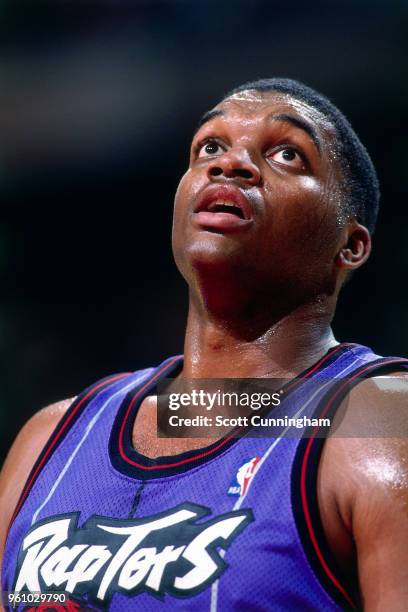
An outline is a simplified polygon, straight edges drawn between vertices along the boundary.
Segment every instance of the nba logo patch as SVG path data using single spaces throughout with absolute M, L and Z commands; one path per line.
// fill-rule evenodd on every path
M 256 456 L 244 462 L 239 468 L 228 490 L 228 495 L 237 496 L 243 496 L 246 492 L 250 481 L 255 471 L 256 466 L 260 460 L 260 458 Z

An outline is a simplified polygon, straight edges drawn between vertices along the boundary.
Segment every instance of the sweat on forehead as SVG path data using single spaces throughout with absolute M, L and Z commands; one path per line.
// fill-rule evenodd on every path
M 286 106 L 293 110 L 302 114 L 326 127 L 330 128 L 331 124 L 326 115 L 308 102 L 299 99 L 289 93 L 277 91 L 260 91 L 252 89 L 246 89 L 227 96 L 220 103 L 216 108 L 226 108 L 227 112 L 230 112 L 229 107 L 237 105 L 243 109 L 247 108 L 249 112 L 268 112 L 268 108 L 272 105 Z
M 250 102 L 256 99 L 250 92 L 273 93 L 279 93 L 306 104 L 309 108 L 315 109 L 334 127 L 338 152 L 343 173 L 342 187 L 346 208 L 373 233 L 378 213 L 380 194 L 377 174 L 368 153 L 346 118 L 340 111 L 328 98 L 300 82 L 291 79 L 271 78 L 247 82 L 235 88 L 223 97 L 223 102 L 232 97 Z M 220 109 L 216 108 L 204 114 L 200 121 L 199 127 L 205 122 L 221 113 Z
M 304 102 L 297 99 L 292 96 L 278 92 L 268 92 L 267 94 L 253 90 L 245 90 L 226 97 L 214 108 L 204 113 L 198 124 L 197 130 L 204 124 L 214 118 L 220 116 L 227 117 L 232 114 L 237 110 L 240 114 L 246 114 L 250 116 L 257 114 L 264 115 L 266 119 L 282 112 L 289 112 L 294 117 L 298 114 L 313 123 L 318 124 L 320 128 L 333 130 L 333 126 L 322 113 Z

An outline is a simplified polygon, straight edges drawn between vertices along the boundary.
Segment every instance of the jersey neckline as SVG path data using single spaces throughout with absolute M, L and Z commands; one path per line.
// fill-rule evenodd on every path
M 180 372 L 183 364 L 183 355 L 178 355 L 167 359 L 151 372 L 147 378 L 128 393 L 120 405 L 113 424 L 109 442 L 109 455 L 113 467 L 122 473 L 140 480 L 146 480 L 167 477 L 188 471 L 216 457 L 227 450 L 240 439 L 229 434 L 224 436 L 208 446 L 174 455 L 150 458 L 138 452 L 133 446 L 132 442 L 133 426 L 140 406 L 144 398 L 150 394 L 164 378 L 175 376 Z M 287 383 L 286 388 L 291 393 L 299 386 L 304 379 L 316 374 L 322 369 L 330 365 L 346 352 L 359 346 L 353 343 L 340 343 L 329 349 L 324 356 Z M 290 395 L 286 393 L 286 399 Z

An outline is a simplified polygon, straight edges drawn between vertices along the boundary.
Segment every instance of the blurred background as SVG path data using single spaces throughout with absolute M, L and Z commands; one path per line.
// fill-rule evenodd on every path
M 170 230 L 174 192 L 187 163 L 190 139 L 198 118 L 234 86 L 257 77 L 284 76 L 302 80 L 329 96 L 346 114 L 372 155 L 382 186 L 382 208 L 372 258 L 344 290 L 335 323 L 337 339 L 369 344 L 382 354 L 408 355 L 407 288 L 408 105 L 407 52 L 408 1 L 336 0 L 285 3 L 268 0 L 145 0 L 76 3 L 75 2 L 1 2 L 0 11 L 0 462 L 21 424 L 43 405 L 76 394 L 102 376 L 156 364 L 169 355 L 181 352 L 188 295 L 171 259 Z

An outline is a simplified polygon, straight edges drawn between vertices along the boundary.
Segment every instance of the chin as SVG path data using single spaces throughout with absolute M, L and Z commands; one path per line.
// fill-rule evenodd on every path
M 221 234 L 217 234 L 209 232 L 202 232 L 199 238 L 195 237 L 194 241 L 186 242 L 182 245 L 173 244 L 173 253 L 176 264 L 181 274 L 186 280 L 195 272 L 212 270 L 227 273 L 240 274 L 245 265 L 244 262 L 242 245 L 238 245 Z
M 242 245 L 233 240 L 228 236 L 211 232 L 202 232 L 199 238 L 197 238 L 184 249 L 185 256 L 193 267 L 200 265 L 215 265 L 228 266 L 236 264 L 243 258 L 243 250 Z

